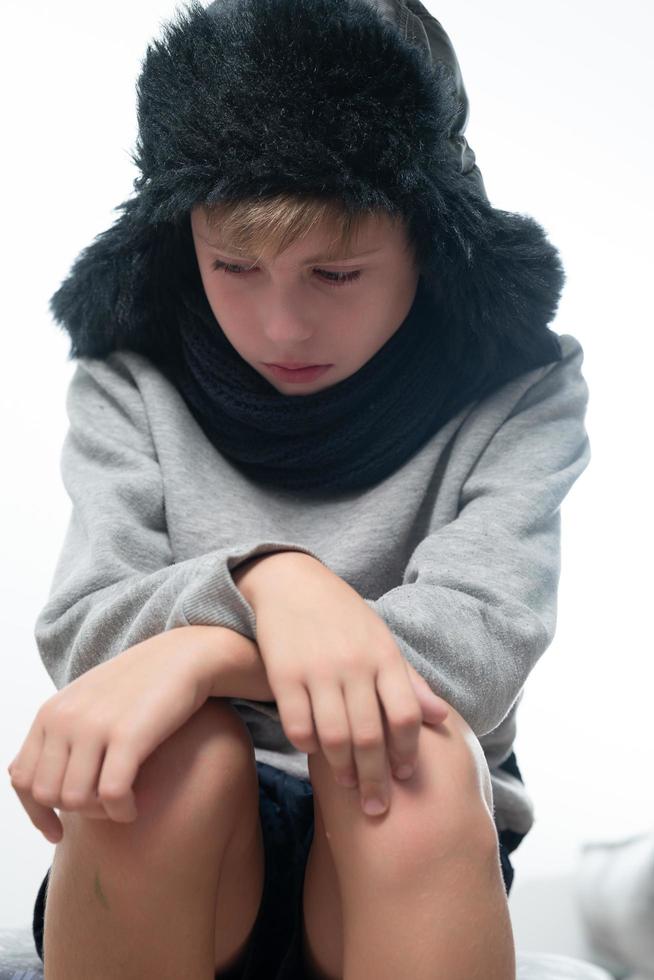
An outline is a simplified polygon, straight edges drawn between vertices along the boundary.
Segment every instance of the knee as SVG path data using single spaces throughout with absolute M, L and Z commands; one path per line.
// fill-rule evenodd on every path
M 498 844 L 492 813 L 492 794 L 487 763 L 479 742 L 464 721 L 464 730 L 456 719 L 449 720 L 450 742 L 435 728 L 423 725 L 418 769 L 407 786 L 393 779 L 392 791 L 394 810 L 388 823 L 389 849 L 395 859 L 390 865 L 404 875 L 408 866 L 418 870 L 431 862 L 438 864 L 447 859 L 457 859 L 466 854 L 478 860 L 486 855 L 495 856 Z
M 423 784 L 414 791 L 412 812 L 418 847 L 425 853 L 445 854 L 471 848 L 478 853 L 489 850 L 494 853 L 497 848 L 497 834 L 493 817 L 493 800 L 490 773 L 483 749 L 477 737 L 462 716 L 450 705 L 448 717 L 440 726 L 423 726 L 421 733 L 422 742 L 419 760 Z M 402 802 L 409 803 L 407 797 L 402 796 Z M 414 857 L 420 857 L 418 849 Z
M 201 829 L 203 820 L 209 825 L 220 820 L 221 809 L 235 808 L 247 793 L 259 792 L 252 744 L 247 728 L 233 707 L 221 699 L 210 698 L 183 725 L 160 744 L 141 765 L 132 787 L 138 816 L 132 823 L 125 823 L 83 816 L 75 811 L 61 811 L 60 817 L 64 830 L 64 839 L 78 836 L 82 832 L 110 838 L 132 839 L 135 843 L 152 842 L 162 835 L 169 843 L 172 835 L 196 833 Z
M 245 783 L 257 782 L 257 778 L 252 743 L 246 726 L 234 708 L 222 699 L 211 698 L 155 750 L 140 768 L 134 787 L 137 808 L 146 811 L 159 804 L 162 792 L 169 790 L 178 798 L 190 799 L 195 805 L 199 817 L 205 804 L 215 815 L 215 804 L 230 798 Z
M 418 762 L 414 775 L 407 781 L 397 781 L 388 769 L 390 793 L 388 810 L 380 817 L 371 819 L 363 813 L 358 788 L 348 789 L 337 785 L 322 752 L 312 756 L 312 772 L 319 781 L 321 813 L 330 834 L 334 859 L 338 863 L 338 851 L 343 855 L 343 863 L 352 870 L 360 860 L 368 873 L 377 873 L 385 883 L 430 870 L 446 859 L 467 856 L 475 860 L 495 859 L 498 845 L 493 815 L 492 791 L 488 767 L 482 747 L 467 722 L 451 707 L 447 719 L 437 726 L 422 725 L 419 737 Z

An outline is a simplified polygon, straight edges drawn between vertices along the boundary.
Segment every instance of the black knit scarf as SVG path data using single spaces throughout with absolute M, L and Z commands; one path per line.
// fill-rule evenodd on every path
M 500 367 L 490 371 L 470 349 L 457 365 L 449 355 L 432 297 L 420 276 L 413 304 L 403 323 L 376 354 L 354 374 L 319 392 L 289 396 L 281 393 L 240 356 L 222 331 L 205 297 L 184 298 L 177 311 L 181 354 L 171 377 L 197 421 L 212 444 L 247 476 L 262 484 L 288 490 L 348 491 L 369 488 L 402 466 L 439 429 L 471 401 L 482 397 L 528 367 L 508 351 Z

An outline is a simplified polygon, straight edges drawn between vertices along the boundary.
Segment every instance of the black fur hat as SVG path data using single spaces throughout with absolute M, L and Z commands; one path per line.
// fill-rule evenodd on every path
M 534 218 L 490 207 L 474 154 L 463 136 L 468 116 L 468 103 L 454 49 L 439 22 L 416 0 L 217 0 L 205 8 L 195 0 L 164 27 L 164 37 L 149 44 L 137 85 L 139 134 L 133 159 L 142 174 L 134 180 L 136 195 L 118 206 L 122 216 L 79 254 L 68 276 L 50 300 L 51 313 L 72 337 L 70 357 L 103 357 L 116 348 L 131 348 L 158 361 L 178 355 L 175 316 L 179 285 L 186 280 L 201 284 L 189 224 L 193 205 L 287 192 L 339 198 L 352 211 L 383 207 L 405 217 L 417 247 L 421 274 L 436 303 L 452 349 L 466 350 L 470 341 L 491 370 L 509 354 L 525 367 L 561 358 L 558 335 L 546 327 L 555 314 L 565 277 L 558 253 Z

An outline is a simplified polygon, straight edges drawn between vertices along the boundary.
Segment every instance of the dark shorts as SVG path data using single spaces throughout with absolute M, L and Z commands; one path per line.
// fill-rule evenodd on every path
M 302 893 L 305 866 L 313 837 L 313 795 L 310 781 L 294 777 L 265 763 L 256 762 L 259 779 L 259 801 L 265 853 L 265 877 L 261 905 L 248 946 L 237 969 L 216 975 L 223 980 L 307 980 L 302 965 Z M 513 883 L 514 870 L 509 857 L 526 835 L 504 830 L 498 833 L 500 859 L 507 896 Z M 37 953 L 43 960 L 43 928 L 46 893 L 50 870 L 48 870 L 37 895 L 33 917 L 33 933 Z M 514 752 L 500 767 L 523 781 Z

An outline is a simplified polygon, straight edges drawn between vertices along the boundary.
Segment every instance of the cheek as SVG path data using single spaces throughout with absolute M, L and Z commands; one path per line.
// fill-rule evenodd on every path
M 205 293 L 214 314 L 223 327 L 233 321 L 237 304 L 228 283 L 222 283 L 219 279 L 219 274 L 214 270 L 204 270 L 202 277 Z M 243 306 L 242 300 L 238 305 Z
M 208 296 L 209 302 L 217 322 L 216 329 L 220 329 L 230 343 L 244 359 L 251 362 L 259 359 L 257 349 L 260 345 L 260 340 L 257 336 L 256 327 L 252 326 L 255 321 L 248 311 L 247 306 L 241 298 L 237 299 L 229 296 L 229 290 L 218 290 L 214 288 Z

